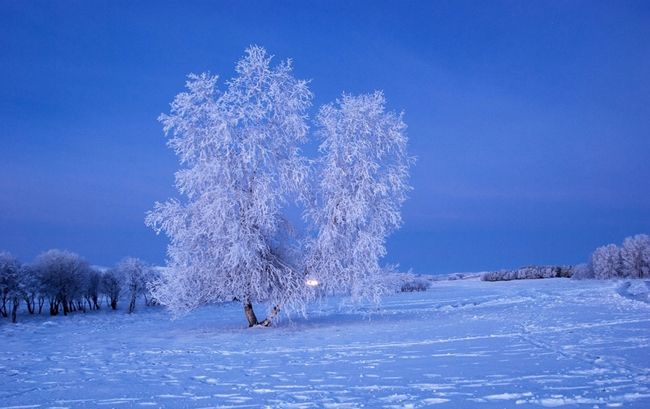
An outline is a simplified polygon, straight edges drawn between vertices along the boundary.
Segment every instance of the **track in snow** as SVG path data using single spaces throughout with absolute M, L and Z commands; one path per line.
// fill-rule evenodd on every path
M 173 322 L 161 308 L 140 309 L 135 315 L 106 311 L 55 318 L 20 316 L 23 322 L 12 326 L 6 319 L 0 322 L 0 370 L 0 407 L 298 407 L 477 407 L 481 408 L 578 406 L 650 408 L 650 304 L 626 293 L 626 283 L 552 279 L 489 283 L 472 280 L 434 283 L 428 292 L 397 295 L 386 299 L 380 313 L 364 318 L 366 311 L 342 312 L 334 306 L 314 306 L 308 320 L 285 321 L 272 328 L 242 328 L 245 321 L 240 306 L 205 307 Z

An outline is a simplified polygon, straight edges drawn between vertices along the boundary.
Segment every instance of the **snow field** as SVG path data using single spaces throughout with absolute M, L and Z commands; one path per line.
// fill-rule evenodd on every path
M 313 407 L 450 407 L 502 408 L 507 407 L 650 407 L 650 311 L 645 282 L 579 281 L 552 279 L 503 282 L 459 281 L 433 283 L 428 292 L 399 294 L 385 299 L 380 313 L 367 316 L 369 309 L 361 308 L 353 312 L 340 312 L 335 301 L 312 307 L 308 321 L 299 317 L 270 328 L 247 328 L 241 305 L 207 306 L 173 322 L 163 308 L 140 308 L 132 315 L 107 310 L 64 317 L 31 317 L 23 313 L 16 325 L 0 320 L 0 408 L 19 407 L 254 407 L 308 408 Z

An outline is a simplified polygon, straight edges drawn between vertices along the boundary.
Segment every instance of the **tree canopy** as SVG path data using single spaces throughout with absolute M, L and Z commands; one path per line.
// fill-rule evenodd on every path
M 376 302 L 381 294 L 379 258 L 385 254 L 384 242 L 387 235 L 401 224 L 400 207 L 406 197 L 408 169 L 413 160 L 406 155 L 405 126 L 400 115 L 384 112 L 385 100 L 380 92 L 358 97 L 344 94 L 340 102 L 322 107 L 316 121 L 323 141 L 317 175 L 321 182 L 312 190 L 313 162 L 301 155 L 300 146 L 308 140 L 308 112 L 312 98 L 307 81 L 294 79 L 290 59 L 273 66 L 263 47 L 251 46 L 236 66 L 236 76 L 226 83 L 224 92 L 217 88 L 218 77 L 207 73 L 188 76 L 187 90 L 173 100 L 170 113 L 159 118 L 182 167 L 176 174 L 176 186 L 185 199 L 156 203 L 145 222 L 159 232 L 164 231 L 170 238 L 168 268 L 154 285 L 153 296 L 179 316 L 202 304 L 237 300 L 243 302 L 250 326 L 258 323 L 252 308 L 253 303 L 267 303 L 269 317 L 260 323 L 267 326 L 280 309 L 287 311 L 303 308 L 315 292 L 305 282 L 315 275 L 326 289 L 351 293 L 355 299 L 371 298 Z M 304 206 L 316 232 L 298 241 L 295 229 L 282 212 L 292 199 Z

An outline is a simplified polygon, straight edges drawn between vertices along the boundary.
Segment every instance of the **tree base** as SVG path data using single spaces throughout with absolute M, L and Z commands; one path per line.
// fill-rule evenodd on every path
M 252 304 L 249 302 L 244 304 L 244 308 L 245 314 L 249 324 L 249 327 L 252 327 L 259 324 L 256 316 L 253 310 Z
M 273 320 L 277 315 L 280 311 L 280 307 L 274 307 L 272 311 L 267 318 L 260 322 L 258 321 L 253 309 L 251 302 L 244 304 L 244 310 L 249 324 L 249 328 L 255 326 L 261 326 L 266 327 L 270 326 Z

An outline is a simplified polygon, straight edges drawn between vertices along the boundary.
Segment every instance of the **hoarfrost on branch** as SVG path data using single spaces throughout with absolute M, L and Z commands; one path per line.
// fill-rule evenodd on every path
M 308 129 L 305 110 L 311 105 L 312 96 L 306 82 L 293 78 L 290 60 L 271 68 L 270 58 L 262 47 L 252 46 L 236 66 L 237 76 L 227 83 L 227 88 L 223 93 L 217 90 L 217 77 L 208 74 L 191 75 L 187 85 L 189 91 L 178 95 L 172 105 L 171 114 L 159 117 L 166 132 L 173 134 L 168 143 L 176 152 L 185 167 L 176 173 L 176 185 L 180 193 L 187 196 L 186 204 L 177 199 L 156 204 L 145 220 L 158 231 L 164 230 L 171 240 L 168 250 L 169 266 L 153 289 L 154 297 L 177 314 L 182 314 L 204 303 L 237 300 L 244 304 L 251 326 L 257 322 L 248 313 L 252 303 L 263 302 L 284 308 L 301 307 L 305 293 L 310 291 L 304 283 L 304 273 L 297 269 L 291 235 L 293 229 L 281 212 L 289 197 L 304 199 L 309 168 L 306 160 L 300 154 L 299 145 L 305 142 Z
M 370 300 L 377 304 L 383 294 L 395 291 L 378 261 L 386 254 L 385 241 L 388 235 L 402 224 L 400 208 L 406 198 L 406 193 L 410 188 L 407 182 L 409 167 L 415 160 L 406 153 L 407 139 L 405 132 L 406 128 L 401 115 L 385 111 L 385 100 L 381 91 L 366 95 L 354 96 L 345 94 L 336 103 L 323 106 L 317 116 L 318 132 L 323 141 L 319 149 L 323 155 L 320 161 L 319 186 L 317 197 L 319 202 L 308 211 L 308 217 L 319 232 L 309 246 L 308 272 L 322 284 L 327 292 L 339 292 L 348 293 L 353 301 Z

